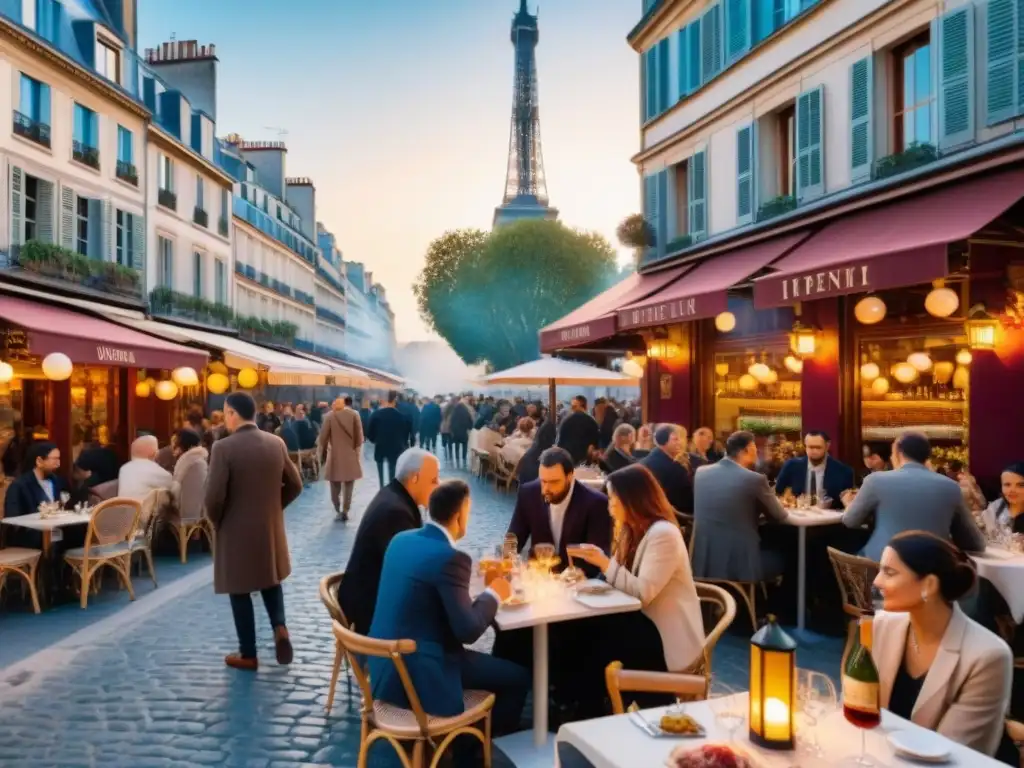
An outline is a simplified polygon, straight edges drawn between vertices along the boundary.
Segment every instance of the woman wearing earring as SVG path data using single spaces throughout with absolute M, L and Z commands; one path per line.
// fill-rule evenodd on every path
M 1013 660 L 1010 649 L 1003 640 L 966 616 L 955 603 L 972 589 L 977 576 L 972 562 L 952 544 L 928 532 L 910 531 L 894 536 L 882 553 L 879 572 L 874 583 L 884 598 L 884 610 L 875 617 L 873 656 L 879 672 L 881 705 L 898 715 L 964 745 L 990 756 L 996 753 L 1004 734 L 1004 721 L 1011 693 Z

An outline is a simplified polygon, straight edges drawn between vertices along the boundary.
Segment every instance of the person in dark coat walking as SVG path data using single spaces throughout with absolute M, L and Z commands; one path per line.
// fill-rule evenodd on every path
M 583 395 L 578 395 L 572 399 L 571 407 L 572 411 L 560 424 L 556 445 L 568 451 L 575 465 L 580 465 L 588 460 L 592 448 L 596 448 L 600 441 L 600 431 L 598 423 L 587 411 L 587 400 Z
M 403 395 L 399 395 L 395 406 L 398 410 L 406 419 L 409 425 L 408 447 L 414 447 L 416 443 L 416 438 L 419 432 L 420 411 L 414 400 Z
M 384 467 L 386 462 L 388 469 L 388 483 L 394 480 L 398 458 L 409 445 L 411 422 L 396 407 L 398 395 L 397 391 L 389 391 L 387 398 L 387 402 L 370 416 L 365 437 L 374 444 L 374 457 L 377 465 L 380 488 L 384 486 Z
M 469 432 L 473 429 L 474 419 L 472 409 L 460 398 L 456 396 L 452 409 L 449 423 L 454 462 L 465 467 L 467 462 Z
M 441 397 L 437 397 L 433 400 L 426 402 L 421 409 L 419 430 L 420 438 L 420 445 L 431 452 L 436 452 L 438 435 L 441 427 L 442 415 L 440 404 Z
M 206 514 L 215 527 L 214 587 L 216 594 L 229 594 L 240 650 L 225 657 L 225 664 L 236 669 L 254 671 L 258 668 L 255 622 L 251 593 L 260 591 L 274 632 L 275 650 L 278 664 L 290 664 L 293 652 L 285 620 L 284 599 L 281 584 L 290 574 L 291 567 L 284 521 L 284 509 L 302 493 L 302 480 L 280 437 L 259 430 L 255 425 L 256 407 L 251 395 L 237 391 L 226 398 L 224 408 L 226 425 L 231 434 L 213 444 L 206 489 L 205 504 Z
M 346 618 L 356 631 L 362 634 L 367 633 L 372 623 L 385 553 L 394 536 L 401 532 L 422 527 L 423 523 L 420 508 L 427 505 L 430 494 L 439 482 L 439 461 L 423 449 L 410 448 L 399 457 L 395 480 L 379 490 L 362 515 L 345 572 L 345 576 L 338 588 L 338 599 Z

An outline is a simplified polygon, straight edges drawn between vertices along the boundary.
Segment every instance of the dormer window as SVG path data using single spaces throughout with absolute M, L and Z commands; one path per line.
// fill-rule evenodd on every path
M 96 41 L 95 60 L 95 67 L 98 74 L 117 84 L 121 84 L 120 49 L 98 36 Z

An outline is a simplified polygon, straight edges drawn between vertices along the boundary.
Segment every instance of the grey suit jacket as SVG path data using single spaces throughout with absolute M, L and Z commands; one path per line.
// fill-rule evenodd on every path
M 695 521 L 691 558 L 694 577 L 746 581 L 762 580 L 759 523 L 762 514 L 778 522 L 786 520 L 788 514 L 770 488 L 766 477 L 741 466 L 731 459 L 725 458 L 715 464 L 698 467 L 694 477 L 694 499 Z
M 961 549 L 967 552 L 979 552 L 985 550 L 985 540 L 965 504 L 960 488 L 956 482 L 919 464 L 909 463 L 897 470 L 871 473 L 865 480 L 862 487 L 844 514 L 842 523 L 851 528 L 859 527 L 867 522 L 873 512 L 875 519 L 874 530 L 862 553 L 866 557 L 879 562 L 883 549 L 896 534 L 911 530 L 923 530 L 951 540 Z

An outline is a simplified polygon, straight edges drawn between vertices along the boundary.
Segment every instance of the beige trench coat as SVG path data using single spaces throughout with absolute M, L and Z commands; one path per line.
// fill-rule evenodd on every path
M 205 502 L 207 515 L 216 527 L 214 586 L 217 594 L 247 594 L 280 584 L 290 573 L 290 560 L 282 510 L 302 492 L 302 481 L 282 439 L 261 431 L 254 425 L 245 425 L 232 434 L 214 443 L 209 468 Z
M 360 416 L 354 409 L 346 408 L 333 411 L 324 418 L 318 440 L 318 450 L 326 470 L 325 479 L 332 482 L 347 482 L 362 479 L 362 467 L 360 453 L 364 440 Z M 329 446 L 330 454 L 325 458 Z

